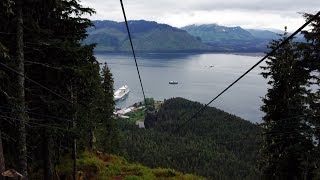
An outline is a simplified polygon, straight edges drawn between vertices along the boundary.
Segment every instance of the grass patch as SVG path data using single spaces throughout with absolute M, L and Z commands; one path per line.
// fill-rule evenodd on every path
M 163 169 L 161 168 L 153 169 L 137 164 L 128 163 L 124 158 L 116 156 L 99 153 L 95 153 L 86 151 L 80 154 L 77 160 L 78 172 L 79 170 L 78 176 L 81 176 L 80 179 L 95 179 L 99 180 L 112 179 L 137 180 L 142 179 L 163 179 L 182 180 L 186 180 L 205 179 L 189 174 L 183 174 L 174 170 L 170 169 Z M 66 177 L 69 179 L 72 175 L 72 160 L 69 156 L 65 156 L 63 160 L 60 165 L 57 166 L 57 171 L 60 177 Z
M 144 121 L 145 115 L 145 109 L 141 109 L 137 110 L 133 112 L 128 113 L 125 115 L 131 117 L 128 119 L 130 122 L 134 122 L 135 123 L 137 121 Z

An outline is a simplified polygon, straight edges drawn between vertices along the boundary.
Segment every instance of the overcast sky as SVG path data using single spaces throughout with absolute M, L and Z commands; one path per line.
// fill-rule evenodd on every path
M 288 31 L 293 31 L 301 25 L 304 21 L 304 20 L 299 12 L 304 12 L 315 13 L 320 10 L 320 0 L 123 0 L 128 20 L 140 20 L 140 19 L 156 21 L 162 23 L 168 24 L 177 27 L 181 27 L 186 25 L 195 24 L 216 23 L 220 25 L 231 26 L 240 26 L 246 28 L 256 28 L 263 29 L 267 28 L 283 30 L 284 26 L 288 26 Z M 90 19 L 95 20 L 106 20 L 123 21 L 123 17 L 120 4 L 120 0 L 81 0 L 82 5 L 93 8 L 97 11 Z

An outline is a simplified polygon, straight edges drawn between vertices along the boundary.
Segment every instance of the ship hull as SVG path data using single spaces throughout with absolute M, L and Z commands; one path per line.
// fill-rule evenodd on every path
M 127 85 L 125 85 L 123 86 L 116 91 L 115 90 L 114 96 L 114 100 L 116 101 L 126 98 L 130 91 L 130 90 Z

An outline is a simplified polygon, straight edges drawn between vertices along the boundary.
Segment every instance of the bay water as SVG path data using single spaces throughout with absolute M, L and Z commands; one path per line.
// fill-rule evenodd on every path
M 241 75 L 259 60 L 262 58 L 262 55 L 248 54 L 201 54 L 179 53 L 142 53 L 137 55 L 137 60 L 146 97 L 151 97 L 157 100 L 162 100 L 174 97 L 181 97 L 206 104 L 237 78 Z M 263 113 L 259 110 L 262 103 L 261 97 L 264 97 L 268 89 L 267 81 L 259 73 L 263 71 L 257 67 L 210 105 L 254 123 L 260 123 Z M 107 63 L 113 75 L 115 91 L 123 85 L 128 85 L 130 89 L 130 93 L 126 99 L 117 102 L 116 106 L 119 108 L 127 107 L 137 102 L 143 101 L 143 96 L 134 60 L 131 54 L 96 53 L 96 58 L 101 63 Z M 171 85 L 168 81 L 178 81 L 178 85 Z

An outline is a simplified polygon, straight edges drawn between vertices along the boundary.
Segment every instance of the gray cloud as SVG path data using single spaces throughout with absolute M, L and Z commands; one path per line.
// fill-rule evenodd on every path
M 248 1 L 240 0 L 217 0 L 213 1 L 207 0 L 201 0 L 191 5 L 193 5 L 196 9 L 201 10 L 211 10 L 232 9 L 242 10 L 255 11 L 261 10 L 266 11 L 294 11 L 294 12 L 302 10 L 318 10 L 316 9 L 320 7 L 320 2 L 312 0 L 299 1 L 291 0 L 268 0 L 270 1 L 262 0 L 252 0 Z
M 298 27 L 304 20 L 298 12 L 307 12 L 314 13 L 320 10 L 320 1 L 316 0 L 306 0 L 302 1 L 292 0 L 240 0 L 178 0 L 175 1 L 171 0 L 152 1 L 142 0 L 123 0 L 127 14 L 128 19 L 140 19 L 153 20 L 179 27 L 189 24 L 206 23 L 217 23 L 230 26 L 237 25 L 248 27 L 256 27 L 281 28 L 286 25 L 291 26 L 294 28 Z M 82 0 L 81 2 L 84 6 L 88 6 L 96 9 L 97 14 L 90 18 L 94 19 L 104 19 L 122 21 L 123 19 L 119 0 Z

